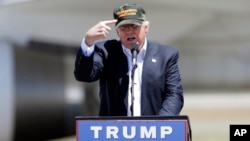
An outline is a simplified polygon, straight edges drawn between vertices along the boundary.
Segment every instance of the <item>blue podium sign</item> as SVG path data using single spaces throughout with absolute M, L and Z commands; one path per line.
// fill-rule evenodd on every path
M 84 119 L 78 119 L 76 122 L 76 135 L 77 141 L 103 141 L 107 140 L 112 141 L 125 141 L 129 140 L 138 141 L 142 140 L 153 141 L 188 141 L 188 136 L 187 132 L 188 128 L 188 121 L 181 119 L 172 119 L 156 118 L 152 119 L 146 118 L 147 119 L 142 118 L 132 119 L 134 118 L 125 119 L 127 118 L 111 119 L 107 118 L 107 119 L 102 118 L 98 119 L 99 118 L 90 119 L 92 118 Z

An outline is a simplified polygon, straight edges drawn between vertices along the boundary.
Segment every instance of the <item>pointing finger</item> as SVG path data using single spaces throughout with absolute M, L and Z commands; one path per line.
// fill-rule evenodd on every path
M 114 20 L 110 20 L 104 21 L 105 25 L 109 25 L 114 24 L 118 21 L 116 19 Z

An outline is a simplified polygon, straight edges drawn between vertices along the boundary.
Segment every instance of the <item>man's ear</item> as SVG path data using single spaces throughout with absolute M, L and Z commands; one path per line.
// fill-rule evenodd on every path
M 146 25 L 145 30 L 146 33 L 148 33 L 149 29 L 149 25 Z

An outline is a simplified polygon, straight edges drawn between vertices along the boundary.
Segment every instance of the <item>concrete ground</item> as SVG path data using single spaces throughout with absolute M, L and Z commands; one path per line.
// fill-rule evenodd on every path
M 223 91 L 225 92 L 195 92 L 186 94 L 186 103 L 184 108 L 181 114 L 189 115 L 191 123 L 193 139 L 195 141 L 229 141 L 229 128 L 230 124 L 250 124 L 250 92 L 229 92 Z
M 235 91 L 236 92 L 228 91 L 221 92 L 189 92 L 185 93 L 185 105 L 180 115 L 188 115 L 191 123 L 191 127 L 192 131 L 193 141 L 229 141 L 229 128 L 230 124 L 250 124 L 250 91 L 243 92 Z M 76 141 L 75 136 L 71 136 L 63 138 L 50 141 Z

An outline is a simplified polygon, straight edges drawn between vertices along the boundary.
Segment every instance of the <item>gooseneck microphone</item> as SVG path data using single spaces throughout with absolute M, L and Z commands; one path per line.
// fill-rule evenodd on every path
M 134 67 L 137 63 L 137 55 L 139 51 L 139 48 L 137 43 L 133 45 L 131 49 L 132 57 L 132 64 Z
M 132 64 L 131 79 L 131 107 L 130 105 L 131 116 L 134 116 L 134 111 L 133 113 L 134 109 L 133 111 L 134 105 L 134 73 L 137 67 L 137 56 L 139 52 L 139 48 L 138 43 L 137 43 L 133 45 L 131 49 L 132 59 Z

